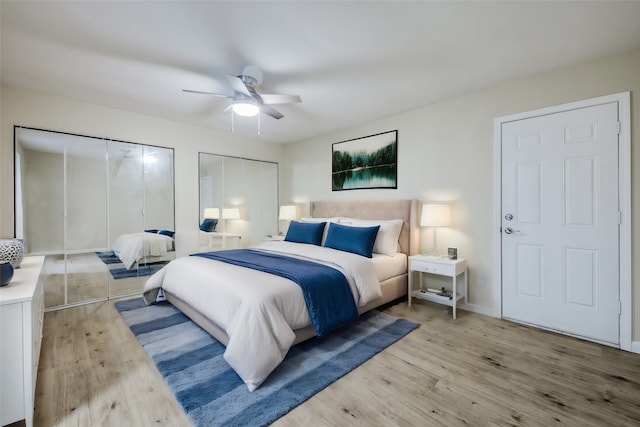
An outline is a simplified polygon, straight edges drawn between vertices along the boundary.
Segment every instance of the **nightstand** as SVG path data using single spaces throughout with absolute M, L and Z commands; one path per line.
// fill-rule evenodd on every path
M 430 301 L 446 305 L 452 307 L 453 311 L 453 319 L 456 319 L 456 308 L 459 302 L 463 300 L 466 304 L 467 284 L 467 265 L 466 260 L 462 259 L 452 260 L 425 255 L 415 255 L 409 257 L 408 298 L 408 305 L 411 306 L 412 298 L 416 298 Z M 450 277 L 452 280 L 452 288 L 450 292 L 451 296 L 442 296 L 435 292 L 430 292 L 422 287 L 422 279 L 423 273 L 440 276 Z M 420 286 L 415 288 L 414 277 L 416 273 L 420 275 L 418 284 Z M 462 276 L 459 284 L 458 282 L 458 276 Z

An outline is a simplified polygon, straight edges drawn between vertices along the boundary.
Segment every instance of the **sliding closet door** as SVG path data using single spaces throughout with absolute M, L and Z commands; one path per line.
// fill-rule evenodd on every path
M 107 231 L 107 192 L 106 141 L 102 139 L 65 135 L 65 246 L 66 284 L 66 304 L 71 305 L 94 300 L 105 299 L 108 295 L 109 276 L 102 262 L 97 258 L 96 253 L 104 250 L 108 246 Z
M 104 265 L 95 253 L 107 249 L 107 217 L 106 142 L 101 139 L 32 129 L 16 128 L 16 151 L 20 153 L 21 188 L 15 190 L 20 193 L 25 251 L 27 255 L 46 255 L 42 273 L 45 307 L 50 308 L 74 305 L 107 297 L 108 276 Z
M 143 167 L 144 171 L 143 178 L 144 197 L 143 204 L 143 228 L 174 231 L 174 214 L 173 149 L 149 146 L 143 146 Z
M 262 214 L 257 233 L 263 240 L 265 235 L 276 235 L 278 232 L 279 220 L 278 222 L 279 206 L 279 200 L 278 163 L 262 162 L 261 175 L 260 181 L 262 186 L 261 197 Z
M 147 241 L 143 242 L 144 229 L 151 228 L 174 231 L 174 172 L 173 149 L 162 148 L 43 130 L 15 127 L 15 138 L 16 180 L 16 214 L 23 216 L 16 220 L 16 232 L 19 238 L 24 238 L 26 255 L 45 255 L 42 275 L 46 308 L 60 308 L 140 292 L 150 275 L 175 256 L 174 239 L 166 247 L 170 249 L 162 262 L 157 258 L 150 257 L 127 266 L 114 252 L 114 245 L 123 236 L 139 238 L 140 246 L 147 247 Z
M 64 184 L 65 176 L 64 162 L 65 140 L 37 130 L 17 128 L 15 132 L 15 141 L 16 151 L 20 153 L 21 188 L 15 189 L 22 192 L 23 234 L 26 255 L 45 255 L 45 263 L 43 267 L 43 282 L 45 307 L 63 306 L 65 302 L 66 290 L 65 282 L 66 278 L 65 250 L 65 215 L 64 206 L 65 188 Z
M 133 265 L 126 265 L 115 257 L 124 258 L 117 248 L 131 246 L 130 240 L 136 238 L 136 233 L 141 240 L 144 229 L 143 211 L 144 207 L 144 169 L 143 164 L 144 146 L 130 143 L 114 141 L 108 141 L 109 228 L 109 248 L 113 253 L 113 262 L 110 266 L 111 275 L 110 296 L 123 295 L 142 289 L 144 282 L 139 276 L 137 263 Z
M 245 198 L 252 202 L 247 204 L 246 213 L 248 241 L 253 242 L 260 242 L 269 234 L 277 234 L 278 195 L 277 164 L 267 162 L 251 160 L 244 160 L 243 164 L 244 166 L 243 177 L 244 189 L 243 194 Z
M 220 218 L 215 234 L 201 234 L 199 251 L 245 247 L 263 241 L 266 235 L 278 233 L 278 163 L 204 153 L 200 153 L 199 159 L 200 175 L 200 221 L 202 221 L 204 210 L 208 208 L 219 208 Z M 238 210 L 240 219 L 229 219 L 224 217 L 225 210 Z
M 240 219 L 225 219 L 223 214 L 222 225 L 225 232 L 241 236 L 240 239 L 226 239 L 227 243 L 226 248 L 233 248 L 242 247 L 248 245 L 251 241 L 248 235 L 248 231 L 247 210 L 249 202 L 245 192 L 245 183 L 244 179 L 245 173 L 244 166 L 245 160 L 241 158 L 229 157 L 224 157 L 223 164 L 223 179 L 224 187 L 223 194 L 224 196 L 222 208 L 227 209 L 238 209 Z

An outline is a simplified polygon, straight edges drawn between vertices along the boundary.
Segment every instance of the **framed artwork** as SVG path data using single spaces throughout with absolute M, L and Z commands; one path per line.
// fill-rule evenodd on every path
M 382 133 L 336 143 L 332 144 L 332 191 L 336 191 L 360 189 L 397 189 L 397 148 L 398 130 Z

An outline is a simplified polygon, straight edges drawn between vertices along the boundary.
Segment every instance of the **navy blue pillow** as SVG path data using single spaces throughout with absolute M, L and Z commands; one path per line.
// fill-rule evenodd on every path
M 378 231 L 380 227 L 379 225 L 370 227 L 359 227 L 347 226 L 334 223 L 330 223 L 329 228 L 324 246 L 361 255 L 372 259 L 372 253 Z
M 144 232 L 153 233 L 158 233 L 158 229 L 148 229 L 143 231 L 146 231 Z
M 200 230 L 206 232 L 212 232 L 214 231 L 216 226 L 217 226 L 218 220 L 216 219 L 204 219 L 201 225 L 200 226 Z
M 175 233 L 174 231 L 166 230 L 159 230 L 157 234 L 164 235 L 168 236 L 173 238 Z
M 289 226 L 287 233 L 284 240 L 291 242 L 311 244 L 320 246 L 322 241 L 323 234 L 326 222 L 315 223 L 311 223 L 292 221 Z

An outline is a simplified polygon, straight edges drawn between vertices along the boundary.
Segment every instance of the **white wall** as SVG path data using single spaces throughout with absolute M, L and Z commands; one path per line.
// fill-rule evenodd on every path
M 14 125 L 45 129 L 174 148 L 175 156 L 176 243 L 178 256 L 197 250 L 199 217 L 198 210 L 198 151 L 278 162 L 283 157 L 283 147 L 279 144 L 239 137 L 230 133 L 208 129 L 143 115 L 8 86 L 1 87 L 0 171 L 0 237 L 13 237 L 13 219 L 14 213 L 13 198 L 13 135 Z
M 493 298 L 498 282 L 493 270 L 492 247 L 495 231 L 492 227 L 493 180 L 493 122 L 496 117 L 624 91 L 632 91 L 632 145 L 634 130 L 640 129 L 640 110 L 633 107 L 640 89 L 640 50 L 585 64 L 538 75 L 361 125 L 288 145 L 281 171 L 284 187 L 281 193 L 281 204 L 323 199 L 364 198 L 416 198 L 424 202 L 443 201 L 451 203 L 454 219 L 452 228 L 438 230 L 439 249 L 443 254 L 447 246 L 457 247 L 459 256 L 468 259 L 470 280 L 469 301 L 475 311 L 498 314 L 500 306 Z M 398 129 L 398 190 L 360 190 L 331 192 L 331 143 L 378 133 Z M 632 227 L 633 265 L 640 265 L 640 255 L 635 249 L 640 238 L 640 230 L 635 226 L 640 215 L 640 150 L 632 149 L 633 205 Z M 633 277 L 633 340 L 637 342 L 640 337 L 640 281 L 635 271 Z M 423 230 L 422 251 L 429 251 L 432 237 L 429 230 Z

